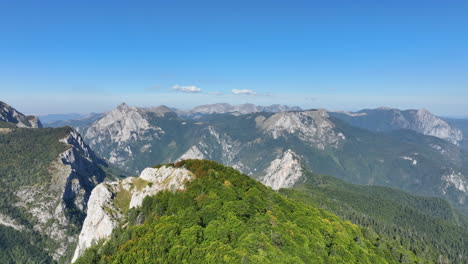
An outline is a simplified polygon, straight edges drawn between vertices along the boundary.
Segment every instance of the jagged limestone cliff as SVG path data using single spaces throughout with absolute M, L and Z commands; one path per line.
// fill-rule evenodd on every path
M 0 190 L 5 203 L 1 213 L 5 222 L 11 226 L 17 224 L 17 230 L 28 234 L 32 232 L 40 235 L 41 239 L 37 243 L 43 243 L 42 249 L 56 261 L 61 262 L 67 262 L 76 243 L 79 229 L 86 214 L 87 203 L 92 189 L 99 183 L 105 180 L 106 174 L 102 167 L 106 163 L 99 159 L 85 143 L 79 134 L 73 128 L 63 128 L 51 129 L 45 128 L 31 129 L 17 128 L 0 135 L 0 158 L 3 162 L 0 166 L 0 174 L 2 178 Z
M 143 199 L 147 196 L 151 196 L 162 190 L 169 190 L 176 191 L 184 188 L 184 183 L 193 178 L 193 173 L 183 168 L 176 168 L 165 166 L 158 168 L 147 168 L 141 172 L 140 177 L 129 177 L 121 181 L 108 182 L 98 185 L 92 192 L 89 202 L 86 218 L 79 236 L 79 240 L 74 255 L 72 263 L 88 248 L 100 240 L 108 238 L 114 229 L 122 219 L 122 216 L 128 209 L 141 206 Z

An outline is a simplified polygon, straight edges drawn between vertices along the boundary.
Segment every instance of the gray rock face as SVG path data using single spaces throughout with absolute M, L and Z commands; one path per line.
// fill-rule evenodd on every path
M 31 116 L 27 116 L 21 113 L 12 107 L 5 103 L 0 101 L 0 121 L 12 123 L 16 124 L 17 127 L 21 127 L 38 128 L 42 127 L 42 125 L 40 121 L 37 117 Z
M 79 219 L 85 216 L 89 197 L 93 188 L 105 179 L 105 172 L 97 165 L 103 162 L 98 159 L 75 130 L 70 130 L 68 134 L 59 141 L 67 145 L 68 149 L 60 154 L 54 162 L 49 166 L 50 180 L 39 185 L 21 187 L 15 194 L 20 202 L 15 206 L 23 207 L 27 209 L 35 219 L 34 230 L 43 234 L 53 240 L 57 246 L 55 250 L 50 253 L 55 260 L 58 260 L 71 250 L 70 246 L 77 240 L 77 235 L 70 235 L 68 231 L 72 225 L 78 224 L 70 222 L 71 217 Z
M 271 162 L 270 166 L 264 170 L 265 175 L 261 181 L 266 185 L 272 187 L 272 189 L 277 190 L 281 188 L 288 188 L 292 187 L 300 181 L 303 174 L 303 169 L 299 159 L 293 151 L 289 149 L 279 157 Z
M 188 159 L 206 159 L 205 154 L 203 154 L 197 146 L 198 145 L 194 145 L 178 159 L 176 160 L 178 161 Z
M 97 157 L 87 144 L 85 144 L 81 136 L 76 131 L 72 130 L 67 137 L 66 137 L 60 141 L 70 146 L 70 148 L 61 154 L 60 157 L 63 164 L 70 166 L 71 170 L 66 182 L 63 195 L 63 200 L 70 205 L 72 204 L 82 212 L 85 213 L 86 205 L 92 190 L 96 185 L 104 181 L 105 174 L 97 165 L 105 163 Z
M 103 183 L 97 186 L 92 192 L 88 205 L 87 216 L 84 222 L 72 262 L 74 262 L 84 251 L 95 243 L 110 236 L 114 228 L 118 225 L 124 210 L 141 206 L 143 199 L 147 196 L 153 195 L 162 190 L 169 190 L 173 191 L 180 190 L 185 188 L 184 183 L 190 180 L 195 176 L 189 171 L 183 168 L 176 168 L 164 166 L 160 168 L 147 168 L 142 171 L 140 177 L 129 177 L 121 181 L 109 182 Z M 131 198 L 127 204 L 123 205 L 113 201 L 120 195 L 124 195 Z
M 459 201 L 460 204 L 464 204 L 464 203 L 466 199 L 466 195 L 468 195 L 468 181 L 464 175 L 463 175 L 459 172 L 454 171 L 453 169 L 449 169 L 442 177 L 444 184 L 442 188 L 443 193 L 445 194 L 448 192 L 448 188 L 452 187 L 461 192 L 465 194 Z
M 411 122 L 407 128 L 419 132 L 423 134 L 437 137 L 448 141 L 454 144 L 458 145 L 463 139 L 463 134 L 459 129 L 451 127 L 447 122 L 433 115 L 428 111 L 424 109 L 420 110 L 414 111 L 411 112 L 414 122 Z
M 329 114 L 344 120 L 355 126 L 375 131 L 389 131 L 401 129 L 407 129 L 415 131 L 422 134 L 440 138 L 457 145 L 463 140 L 463 135 L 461 131 L 440 118 L 432 114 L 425 109 L 417 110 L 402 110 L 386 108 L 380 108 L 376 109 L 365 109 L 355 113 L 343 112 L 334 112 Z
M 265 120 L 260 119 L 256 120 L 257 124 L 265 133 L 270 135 L 276 139 L 283 136 L 292 135 L 299 137 L 300 139 L 313 145 L 322 150 L 329 146 L 336 147 L 341 141 L 345 140 L 345 136 L 342 133 L 335 131 L 335 125 L 329 120 L 329 116 L 325 110 L 309 110 L 311 111 L 295 112 L 284 112 L 278 113 Z
M 106 160 L 115 165 L 125 168 L 125 163 L 128 158 L 132 156 L 134 152 L 139 150 L 132 143 L 138 142 L 158 140 L 161 135 L 165 133 L 160 127 L 154 126 L 149 123 L 146 111 L 135 107 L 130 107 L 125 104 L 121 104 L 116 108 L 94 123 L 84 131 L 84 137 L 92 148 L 102 154 L 106 154 L 106 146 L 112 146 L 112 150 L 107 155 L 103 155 Z
M 220 162 L 228 166 L 232 166 L 235 165 L 235 161 L 241 149 L 241 142 L 234 140 L 228 135 L 224 133 L 219 132 L 213 126 L 209 126 L 203 130 L 203 134 L 200 138 L 199 142 L 191 147 L 188 151 L 181 156 L 178 160 L 187 159 L 215 159 L 220 160 Z

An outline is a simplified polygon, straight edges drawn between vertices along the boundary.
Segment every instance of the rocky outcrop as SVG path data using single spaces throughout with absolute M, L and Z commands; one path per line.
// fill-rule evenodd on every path
M 74 130 L 70 130 L 69 134 L 60 141 L 71 146 L 68 150 L 60 154 L 60 158 L 63 165 L 71 167 L 70 173 L 67 178 L 63 194 L 63 199 L 69 207 L 75 207 L 84 214 L 86 209 L 86 205 L 92 190 L 96 185 L 104 181 L 105 175 L 104 171 L 98 166 L 106 163 L 96 156 L 89 146 L 85 144 L 82 137 Z
M 448 141 L 454 144 L 459 144 L 459 142 L 463 140 L 463 134 L 459 129 L 451 127 L 447 122 L 433 115 L 425 109 L 421 109 L 423 110 L 411 111 L 414 122 L 410 122 L 409 126 L 404 128 L 412 129 L 425 135 L 428 135 L 440 138 Z
M 22 231 L 23 230 L 27 228 L 18 223 L 12 218 L 7 215 L 0 214 L 0 225 L 1 225 L 5 226 L 10 227 L 18 231 Z
M 205 157 L 204 155 L 199 149 L 196 145 L 194 145 L 181 156 L 177 161 L 188 159 L 205 159 Z
M 122 215 L 128 209 L 141 206 L 143 199 L 147 196 L 153 195 L 162 190 L 169 190 L 173 191 L 180 190 L 185 188 L 184 183 L 194 177 L 191 172 L 183 168 L 178 168 L 163 166 L 159 168 L 147 168 L 141 172 L 140 177 L 129 177 L 121 181 L 109 182 L 103 183 L 99 185 L 93 190 L 89 201 L 87 215 L 80 234 L 79 239 L 72 262 L 73 262 L 83 253 L 85 249 L 91 246 L 98 241 L 109 237 L 113 229 L 118 225 Z
M 345 136 L 340 132 L 335 131 L 335 127 L 334 123 L 330 121 L 328 113 L 324 110 L 309 110 L 311 111 L 295 112 L 284 112 L 278 113 L 265 120 L 256 119 L 257 125 L 265 133 L 270 135 L 275 139 L 289 135 L 297 137 L 305 142 L 309 143 L 322 150 L 329 146 L 336 147 L 341 141 L 345 140 Z
M 117 225 L 118 219 L 122 215 L 119 213 L 115 213 L 108 210 L 107 208 L 113 208 L 114 204 L 112 199 L 114 195 L 112 192 L 117 187 L 112 184 L 105 185 L 101 184 L 96 187 L 93 191 L 89 203 L 87 216 L 85 220 L 79 236 L 78 242 L 72 261 L 73 262 L 83 253 L 85 249 L 91 246 L 93 242 L 95 242 L 101 239 L 109 237 L 113 230 Z
M 300 181 L 303 175 L 303 169 L 299 159 L 295 153 L 291 150 L 288 150 L 279 157 L 271 162 L 269 166 L 264 171 L 265 175 L 262 180 L 264 184 L 271 187 L 272 189 L 277 190 L 281 188 L 289 188 L 293 186 Z
M 452 187 L 468 196 L 468 182 L 463 175 L 459 172 L 457 172 L 452 169 L 449 170 L 449 171 L 442 176 L 442 180 L 445 184 L 444 183 L 443 190 L 444 194 L 446 194 L 449 187 Z
M 86 214 L 88 200 L 92 190 L 96 185 L 104 181 L 106 175 L 100 166 L 106 164 L 100 160 L 84 142 L 80 135 L 74 130 L 70 128 L 64 138 L 60 139 L 61 142 L 67 145 L 67 149 L 63 152 L 50 164 L 48 181 L 31 186 L 23 186 L 15 193 L 19 201 L 16 206 L 24 208 L 29 211 L 34 218 L 34 231 L 43 234 L 52 240 L 55 243 L 48 249 L 54 259 L 58 260 L 71 250 L 70 246 L 76 242 L 78 234 L 74 235 L 70 232 L 72 225 L 76 228 L 80 227 L 80 219 L 83 220 Z
M 33 116 L 27 116 L 21 113 L 14 108 L 9 105 L 5 103 L 0 101 L 0 121 L 17 124 L 16 125 L 17 127 L 21 127 L 38 128 L 42 127 L 42 125 L 40 121 L 37 117 Z

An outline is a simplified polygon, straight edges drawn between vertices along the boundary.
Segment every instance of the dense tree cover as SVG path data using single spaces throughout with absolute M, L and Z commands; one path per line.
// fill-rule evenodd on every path
M 4 264 L 25 263 L 38 263 L 36 264 L 54 263 L 53 259 L 44 251 L 42 239 L 43 239 L 39 234 L 30 232 L 24 232 L 18 231 L 10 227 L 0 225 L 0 263 Z
M 44 181 L 49 175 L 48 170 L 51 162 L 57 158 L 58 154 L 66 150 L 66 145 L 57 141 L 66 136 L 70 128 L 63 128 L 57 129 L 47 128 L 39 129 L 19 128 L 9 133 L 0 133 L 0 181 L 13 189 L 19 186 L 30 185 Z
M 287 198 L 234 169 L 223 166 L 211 161 L 189 160 L 174 164 L 177 167 L 184 166 L 195 174 L 197 178 L 186 184 L 186 190 L 177 192 L 163 191 L 154 196 L 145 198 L 141 208 L 129 210 L 124 224 L 113 232 L 111 239 L 88 249 L 76 263 L 241 263 L 427 263 L 393 241 L 383 239 L 373 232 L 343 220 L 324 210 Z
M 373 230 L 382 236 L 396 240 L 402 246 L 409 249 L 418 255 L 438 263 L 468 263 L 468 218 L 452 208 L 447 201 L 437 198 L 431 198 L 416 196 L 394 189 L 385 187 L 354 185 L 326 176 L 309 173 L 307 177 L 308 183 L 292 189 L 283 189 L 279 191 L 289 198 L 295 199 L 328 210 L 344 219 Z
M 16 125 L 14 123 L 8 122 L 0 121 L 0 128 L 16 128 Z

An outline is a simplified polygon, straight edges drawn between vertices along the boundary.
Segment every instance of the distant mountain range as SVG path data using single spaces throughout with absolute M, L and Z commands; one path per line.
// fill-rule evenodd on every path
M 373 131 L 384 132 L 400 129 L 409 129 L 425 135 L 434 136 L 448 141 L 457 145 L 463 140 L 463 133 L 457 128 L 452 126 L 447 122 L 441 118 L 435 116 L 425 109 L 417 110 L 404 110 L 385 108 L 379 108 L 375 109 L 366 109 L 356 112 L 332 112 L 331 114 L 336 117 L 344 120 L 354 126 L 359 127 Z
M 152 164 L 172 162 L 183 159 L 211 159 L 235 168 L 275 188 L 291 187 L 305 180 L 302 171 L 303 167 L 315 172 L 332 175 L 353 183 L 391 186 L 422 195 L 445 197 L 457 207 L 467 212 L 468 180 L 468 161 L 464 150 L 457 146 L 463 141 L 462 131 L 425 110 L 410 110 L 384 109 L 364 110 L 354 113 L 340 113 L 323 110 L 292 110 L 276 112 L 260 112 L 258 107 L 247 105 L 234 107 L 222 104 L 197 107 L 193 111 L 181 113 L 176 110 L 163 106 L 155 108 L 138 108 L 122 104 L 95 121 L 76 128 L 92 148 L 108 162 L 134 175 Z
M 145 111 L 156 113 L 158 115 L 164 114 L 169 112 L 173 112 L 180 116 L 195 118 L 208 114 L 223 114 L 227 113 L 236 114 L 245 114 L 261 112 L 270 112 L 274 113 L 288 111 L 298 111 L 303 110 L 297 106 L 292 107 L 277 104 L 268 106 L 258 106 L 251 104 L 232 105 L 225 103 L 220 103 L 218 104 L 201 105 L 189 110 L 182 110 L 175 108 L 171 108 L 164 106 L 140 108 Z M 41 119 L 46 126 L 51 127 L 57 127 L 69 125 L 75 127 L 82 126 L 95 121 L 106 113 L 92 113 L 87 115 L 79 114 L 49 115 L 41 116 Z
M 468 214 L 468 156 L 464 148 L 466 127 L 463 121 L 439 118 L 424 110 L 368 109 L 357 112 L 331 112 L 321 109 L 304 110 L 282 106 L 262 107 L 250 105 L 232 106 L 224 104 L 201 106 L 189 111 L 182 111 L 164 106 L 141 108 L 121 104 L 110 112 L 90 115 L 76 120 L 55 121 L 54 125 L 65 124 L 75 127 L 41 128 L 38 118 L 24 115 L 3 102 L 0 114 L 0 194 L 3 201 L 0 207 L 0 234 L 11 247 L 0 250 L 0 260 L 9 259 L 27 262 L 54 262 L 67 263 L 72 257 L 80 263 L 90 263 L 102 257 L 101 262 L 109 258 L 86 251 L 97 240 L 111 238 L 108 245 L 116 247 L 94 252 L 110 252 L 120 247 L 121 238 L 127 237 L 126 226 L 140 225 L 147 219 L 160 216 L 145 213 L 144 197 L 157 195 L 164 190 L 176 191 L 185 188 L 184 182 L 193 176 L 190 172 L 176 173 L 172 169 L 148 168 L 161 163 L 169 163 L 166 168 L 189 165 L 196 175 L 213 169 L 212 176 L 225 174 L 227 169 L 213 163 L 185 163 L 186 159 L 209 159 L 237 169 L 279 192 L 289 199 L 325 209 L 362 226 L 373 228 L 382 239 L 406 252 L 405 258 L 424 259 L 442 263 L 464 263 L 468 238 L 468 218 L 458 211 Z M 117 180 L 117 175 L 135 176 L 141 173 L 140 177 Z M 420 195 L 441 198 L 429 198 L 413 195 Z M 340 180 L 322 174 L 332 175 Z

